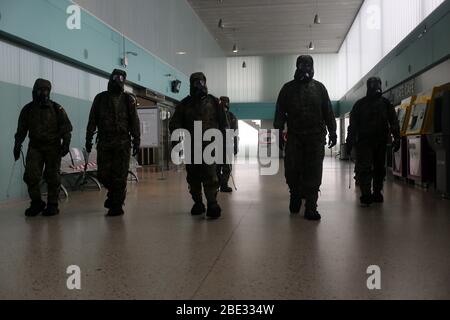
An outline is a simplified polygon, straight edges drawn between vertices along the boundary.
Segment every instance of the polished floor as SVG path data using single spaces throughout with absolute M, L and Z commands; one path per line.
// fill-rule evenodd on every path
M 88 191 L 72 193 L 70 199 L 61 204 L 62 213 L 59 217 L 26 219 L 22 214 L 28 203 L 24 201 L 0 206 L 0 299 L 284 299 L 450 299 L 450 201 L 441 200 L 429 193 L 399 183 L 387 182 L 385 194 L 386 204 L 365 209 L 359 208 L 354 188 L 348 189 L 348 165 L 327 157 L 324 166 L 324 176 L 320 202 L 321 222 L 308 222 L 301 217 L 288 214 L 288 194 L 282 173 L 276 176 L 260 176 L 257 164 L 236 165 L 236 183 L 239 190 L 230 195 L 220 193 L 220 202 L 224 210 L 223 218 L 213 221 L 190 217 L 189 211 L 192 204 L 186 188 L 184 172 L 169 172 L 163 181 L 158 173 L 142 173 L 140 184 L 130 184 L 125 217 L 105 219 L 103 205 L 104 192 Z M 77 264 L 81 270 L 81 290 L 68 291 L 66 267 Z M 368 290 L 366 270 L 371 264 L 381 267 L 381 290 Z

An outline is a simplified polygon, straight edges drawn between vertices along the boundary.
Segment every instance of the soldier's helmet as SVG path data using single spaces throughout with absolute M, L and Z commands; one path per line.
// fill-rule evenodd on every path
M 112 80 L 112 78 L 116 75 L 123 76 L 125 80 L 127 77 L 127 73 L 125 71 L 118 69 L 114 69 L 110 76 L 110 80 Z
M 190 77 L 190 82 L 191 84 L 196 81 L 199 80 L 203 80 L 205 83 L 206 81 L 207 80 L 205 75 L 203 74 L 205 73 L 199 72 L 195 72 L 197 73 L 193 73 Z
M 52 86 L 50 81 L 45 79 L 40 78 L 36 80 L 33 87 L 33 91 L 37 91 L 39 89 L 44 89 L 44 88 L 49 90 L 50 92 L 52 87 Z
M 37 98 L 38 91 L 41 90 L 47 89 L 49 94 L 50 94 L 52 87 L 51 83 L 50 81 L 45 79 L 40 78 L 36 80 L 33 87 L 32 94 L 33 100 L 36 100 Z

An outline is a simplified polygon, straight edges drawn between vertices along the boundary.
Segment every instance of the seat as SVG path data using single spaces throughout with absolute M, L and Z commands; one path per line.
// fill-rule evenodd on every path
M 134 181 L 139 182 L 139 179 L 137 173 L 137 169 L 141 168 L 141 167 L 135 157 L 130 157 L 130 160 L 128 181 Z
M 78 178 L 75 184 L 76 188 L 82 190 L 87 185 L 89 181 L 93 182 L 95 186 L 99 191 L 102 189 L 101 184 L 96 177 L 97 167 L 97 152 L 94 148 L 89 155 L 85 149 L 81 150 L 77 148 L 71 148 L 70 154 L 72 155 L 73 166 L 74 170 L 78 171 L 82 174 Z

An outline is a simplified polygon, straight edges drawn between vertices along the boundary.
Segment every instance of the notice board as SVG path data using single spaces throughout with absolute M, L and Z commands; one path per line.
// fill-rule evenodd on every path
M 159 111 L 157 107 L 153 108 L 138 108 L 138 115 L 140 120 L 141 138 L 141 148 L 152 148 L 159 147 L 160 134 L 159 133 Z

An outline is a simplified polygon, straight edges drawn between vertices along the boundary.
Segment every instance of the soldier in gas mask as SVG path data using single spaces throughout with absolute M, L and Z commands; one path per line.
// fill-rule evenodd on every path
M 381 79 L 377 77 L 368 78 L 367 85 L 367 92 L 366 96 L 355 103 L 350 115 L 350 122 L 346 144 L 350 152 L 354 146 L 356 153 L 356 170 L 361 191 L 360 203 L 364 206 L 369 206 L 373 203 L 382 203 L 384 200 L 382 193 L 384 181 L 386 174 L 386 151 L 388 142 L 393 138 L 393 147 L 394 151 L 398 151 L 400 147 L 400 129 L 394 106 L 386 98 L 382 97 L 382 86 Z
M 287 140 L 285 148 L 285 177 L 290 190 L 290 213 L 297 214 L 301 211 L 302 199 L 306 199 L 305 206 L 305 219 L 310 220 L 320 220 L 321 216 L 317 210 L 318 195 L 322 180 L 322 175 L 327 129 L 329 134 L 329 149 L 337 144 L 336 125 L 335 118 L 327 91 L 323 84 L 313 79 L 314 75 L 313 57 L 307 55 L 299 56 L 294 80 L 285 84 L 281 90 L 277 101 L 274 124 L 274 128 L 283 131 L 287 122 Z
M 217 195 L 219 187 L 218 179 L 216 169 L 216 164 L 206 164 L 202 156 L 202 164 L 194 164 L 194 122 L 201 122 L 203 133 L 209 129 L 217 129 L 221 131 L 223 135 L 229 127 L 224 109 L 220 105 L 218 99 L 208 93 L 208 89 L 206 83 L 206 78 L 203 73 L 199 72 L 191 75 L 190 80 L 190 95 L 181 101 L 177 107 L 169 125 L 171 134 L 178 129 L 185 129 L 190 133 L 191 139 L 191 154 L 191 164 L 186 164 L 187 176 L 187 181 L 194 204 L 191 211 L 191 215 L 201 215 L 206 212 L 206 216 L 213 219 L 221 217 L 221 209 L 217 201 Z M 202 190 L 202 185 L 207 201 L 207 209 L 203 203 Z M 208 142 L 202 142 L 202 152 L 208 144 Z M 195 142 L 200 144 L 200 141 Z
M 29 142 L 24 176 L 24 180 L 28 187 L 28 192 L 31 199 L 31 206 L 25 211 L 25 215 L 29 217 L 38 216 L 41 212 L 45 216 L 53 216 L 59 214 L 58 201 L 61 181 L 60 174 L 61 158 L 68 154 L 70 146 L 72 127 L 71 123 L 67 115 L 62 106 L 50 99 L 51 85 L 50 81 L 42 79 L 37 79 L 33 88 L 33 101 L 25 106 L 20 113 L 15 141 L 14 154 L 15 161 L 19 160 L 23 143 L 27 135 L 29 136 Z M 43 175 L 48 187 L 47 205 L 41 198 L 40 183 Z
M 86 149 L 89 154 L 93 146 L 93 137 L 97 129 L 97 153 L 98 175 L 99 181 L 108 189 L 107 198 L 104 205 L 109 210 L 107 216 L 119 216 L 124 214 L 123 207 L 126 196 L 126 189 L 130 158 L 132 148 L 132 155 L 136 157 L 140 148 L 140 124 L 137 112 L 137 101 L 135 96 L 130 93 L 124 92 L 124 87 L 126 79 L 126 74 L 124 71 L 115 69 L 111 74 L 108 85 L 108 90 L 97 95 L 95 98 L 90 112 L 86 135 Z
M 220 191 L 226 193 L 231 193 L 233 190 L 228 184 L 231 175 L 232 169 L 231 159 L 230 158 L 231 154 L 227 155 L 227 144 L 233 152 L 236 156 L 238 152 L 238 138 L 236 135 L 232 141 L 227 141 L 224 135 L 224 151 L 223 149 L 224 159 L 223 164 L 217 164 L 217 173 L 220 187 Z M 223 96 L 220 99 L 220 105 L 224 108 L 230 128 L 236 132 L 237 132 L 238 128 L 238 121 L 235 115 L 230 111 L 230 98 Z M 233 144 L 231 148 L 230 144 Z

